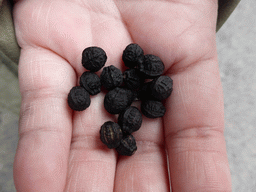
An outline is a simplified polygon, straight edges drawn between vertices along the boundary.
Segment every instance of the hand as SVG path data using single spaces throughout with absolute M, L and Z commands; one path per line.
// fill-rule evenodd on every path
M 217 0 L 193 1 L 180 0 L 172 1 L 113 1 L 109 0 L 93 1 L 87 0 L 73 1 L 49 0 L 35 1 L 17 1 L 14 11 L 15 26 L 18 42 L 21 47 L 21 53 L 19 65 L 19 77 L 22 100 L 19 131 L 20 137 L 14 164 L 14 180 L 18 192 L 63 191 L 84 191 L 88 192 L 97 191 L 158 191 L 162 192 L 171 190 L 180 192 L 219 191 L 231 191 L 231 180 L 224 139 L 224 113 L 223 97 L 218 65 L 215 38 L 216 34 Z M 174 91 L 165 103 L 167 110 L 164 118 L 150 119 L 144 117 L 141 129 L 134 133 L 137 143 L 138 150 L 132 157 L 119 157 L 114 150 L 107 149 L 101 142 L 99 138 L 99 128 L 106 120 L 115 120 L 113 116 L 107 113 L 103 106 L 104 93 L 91 97 L 91 106 L 84 111 L 80 112 L 74 112 L 67 106 L 67 96 L 71 88 L 78 84 L 79 77 L 85 70 L 81 64 L 81 54 L 84 48 L 91 46 L 99 46 L 106 51 L 108 58 L 106 66 L 113 64 L 121 69 L 123 65 L 121 59 L 122 51 L 131 41 L 139 44 L 144 50 L 145 54 L 154 54 L 160 57 L 165 64 L 165 74 L 170 76 L 174 83 Z M 170 172 L 168 176 L 168 165 Z

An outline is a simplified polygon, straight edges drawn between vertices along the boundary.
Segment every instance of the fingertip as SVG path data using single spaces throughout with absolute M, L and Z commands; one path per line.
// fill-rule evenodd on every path
M 55 150 L 61 147 L 59 142 L 54 142 L 57 140 L 51 138 L 52 136 L 47 133 L 41 134 L 32 133 L 21 137 L 20 139 L 15 157 L 13 170 L 14 182 L 17 191 L 35 192 L 46 191 L 63 191 L 65 185 L 67 168 L 68 155 L 63 155 L 69 150 L 64 147 L 59 150 Z

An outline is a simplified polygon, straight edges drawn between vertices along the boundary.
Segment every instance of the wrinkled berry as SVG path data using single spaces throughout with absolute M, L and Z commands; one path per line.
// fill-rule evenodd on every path
M 111 66 L 105 67 L 104 67 L 102 72 L 100 76 L 101 82 L 102 85 L 108 90 L 112 89 L 121 85 L 123 81 L 123 76 L 121 70 L 112 65 Z
M 142 78 L 138 69 L 130 69 L 126 70 L 123 74 L 124 78 L 124 83 L 128 89 L 135 90 L 139 88 L 143 83 L 143 80 L 145 79 Z
M 151 92 L 150 88 L 151 82 L 148 82 L 144 83 L 141 87 L 138 92 L 139 99 L 142 100 L 149 100 L 153 99 L 153 100 L 155 99 L 151 96 Z
M 132 91 L 128 89 L 118 87 L 110 91 L 105 95 L 104 102 L 104 106 L 107 111 L 111 114 L 118 114 L 120 113 L 128 107 L 130 106 L 134 98 L 134 95 Z
M 126 136 L 121 140 L 120 145 L 116 148 L 116 152 L 117 151 L 119 155 L 127 156 L 131 156 L 132 155 L 136 152 L 137 148 L 135 138 L 134 139 L 133 135 L 130 135 Z
M 143 114 L 144 115 L 149 118 L 154 118 L 163 117 L 166 111 L 166 110 L 163 104 L 161 103 L 163 102 L 152 100 L 144 100 L 146 101 L 142 101 L 141 106 L 141 111 Z
M 89 106 L 91 102 L 89 93 L 82 87 L 78 86 L 76 86 L 71 89 L 68 95 L 68 103 L 71 109 L 75 110 L 76 111 L 80 111 L 84 110 L 89 107 Z
M 117 123 L 109 121 L 107 121 L 101 126 L 100 133 L 100 138 L 103 143 L 107 145 L 107 147 L 111 149 L 114 148 L 118 147 L 123 136 L 122 131 L 120 127 Z
M 96 74 L 92 72 L 87 71 L 83 73 L 80 78 L 80 86 L 84 87 L 87 90 L 90 95 L 94 95 L 98 94 L 101 90 L 101 85 L 100 78 Z
M 125 65 L 130 68 L 133 68 L 137 66 L 141 63 L 143 62 L 144 54 L 143 50 L 142 49 L 138 44 L 134 44 L 132 43 L 127 46 L 123 52 L 122 59 Z
M 156 99 L 161 100 L 163 100 L 167 98 L 171 95 L 173 88 L 172 89 L 173 84 L 173 80 L 168 76 L 161 76 L 153 80 L 150 84 L 151 95 Z
M 135 131 L 139 130 L 140 126 L 141 128 L 142 120 L 142 115 L 137 107 L 131 106 L 126 109 L 126 110 L 119 114 L 118 121 L 118 123 L 121 127 L 122 131 L 126 134 L 130 134 Z
M 82 64 L 86 69 L 91 71 L 94 72 L 98 71 L 105 65 L 107 58 L 107 56 L 105 52 L 102 48 L 93 46 L 94 47 L 89 47 L 85 49 L 84 50 L 82 53 Z
M 160 76 L 164 71 L 164 65 L 160 58 L 154 55 L 149 54 L 144 56 L 144 60 L 143 63 L 139 64 L 139 66 L 138 66 L 140 71 L 145 77 L 151 79 L 149 78 L 154 78 Z

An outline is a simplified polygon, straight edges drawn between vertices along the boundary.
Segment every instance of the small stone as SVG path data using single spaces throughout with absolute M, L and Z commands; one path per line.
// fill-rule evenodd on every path
M 117 123 L 111 121 L 107 121 L 101 126 L 100 133 L 100 138 L 103 143 L 110 149 L 118 147 L 123 136 L 122 131 L 120 127 Z
M 92 72 L 96 72 L 100 70 L 105 64 L 107 59 L 107 56 L 105 52 L 102 48 L 94 46 L 84 49 L 84 51 L 82 53 L 82 63 L 83 67 Z
M 146 101 L 142 101 L 141 106 L 141 110 L 142 114 L 149 118 L 154 118 L 163 117 L 166 111 L 166 109 L 164 105 L 163 105 L 161 101 L 149 100 L 144 100 Z
M 89 107 L 89 106 L 91 102 L 89 93 L 82 87 L 78 86 L 74 86 L 70 91 L 68 95 L 68 103 L 71 109 L 75 110 L 76 111 L 82 111 Z
M 84 87 L 88 92 L 90 95 L 94 95 L 98 94 L 101 90 L 101 84 L 100 79 L 97 74 L 96 74 L 92 72 L 87 71 L 83 73 L 80 78 L 80 86 Z
M 118 119 L 118 123 L 120 126 L 123 132 L 123 133 L 127 134 L 131 134 L 133 132 L 137 131 L 141 127 L 142 121 L 142 115 L 138 108 L 133 106 L 131 106 L 126 109 L 126 110 L 119 114 Z
M 117 151 L 119 155 L 127 156 L 131 156 L 132 155 L 136 152 L 137 148 L 135 138 L 134 139 L 133 135 L 130 135 L 126 136 L 121 140 L 120 145 L 116 148 L 116 152 Z
M 121 70 L 112 65 L 111 65 L 107 67 L 104 67 L 102 72 L 100 76 L 101 82 L 102 85 L 108 90 L 110 90 L 121 85 L 123 82 L 123 76 Z
M 137 66 L 141 63 L 143 62 L 144 57 L 144 53 L 141 47 L 137 44 L 132 43 L 128 45 L 123 52 L 122 59 L 126 67 L 127 66 L 129 68 L 133 68 Z

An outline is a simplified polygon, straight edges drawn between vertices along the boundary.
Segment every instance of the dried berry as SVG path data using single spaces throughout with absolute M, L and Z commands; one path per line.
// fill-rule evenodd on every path
M 84 110 L 89 107 L 89 106 L 91 102 L 89 93 L 82 87 L 78 86 L 76 86 L 71 89 L 68 95 L 68 103 L 71 109 L 75 110 L 76 111 L 80 111 Z
M 129 156 L 133 155 L 136 152 L 137 148 L 135 138 L 134 139 L 133 135 L 129 135 L 125 137 L 121 140 L 121 141 L 119 146 L 116 149 L 116 150 L 120 155 Z
M 138 92 L 139 98 L 141 100 L 149 100 L 153 99 L 153 100 L 155 99 L 151 96 L 151 92 L 150 87 L 152 80 L 151 82 L 147 82 L 142 85 Z
M 100 138 L 103 143 L 107 145 L 107 147 L 111 149 L 111 148 L 115 148 L 119 146 L 120 144 L 120 142 L 123 136 L 122 131 L 120 127 L 117 123 L 109 121 L 107 121 L 101 126 L 100 133 Z
M 124 80 L 124 82 L 127 88 L 134 90 L 138 89 L 143 83 L 144 79 L 145 78 L 142 78 L 138 69 L 130 69 L 126 70 L 123 74 Z
M 101 85 L 100 78 L 96 74 L 92 72 L 87 71 L 83 73 L 80 78 L 80 86 L 84 87 L 89 93 L 90 95 L 94 95 L 98 94 L 101 90 Z
M 118 87 L 110 91 L 105 95 L 104 102 L 104 106 L 107 111 L 112 114 L 118 114 L 120 113 L 128 107 L 130 106 L 134 98 L 134 95 L 132 91 L 128 89 Z
M 141 106 L 141 111 L 146 117 L 151 118 L 156 118 L 164 116 L 165 112 L 166 112 L 166 110 L 163 104 L 161 103 L 163 102 L 152 100 L 144 100 L 146 101 L 142 101 Z
M 134 44 L 132 43 L 127 46 L 123 52 L 122 59 L 125 65 L 130 68 L 133 68 L 139 65 L 139 64 L 143 62 L 144 57 L 144 53 L 142 49 L 138 44 Z
M 112 65 L 111 66 L 105 67 L 104 67 L 102 72 L 100 76 L 101 82 L 104 87 L 108 90 L 112 89 L 121 85 L 123 81 L 123 76 L 121 70 Z
M 86 69 L 91 71 L 94 72 L 98 71 L 105 65 L 107 58 L 107 56 L 105 52 L 102 48 L 93 46 L 94 47 L 89 47 L 85 49 L 84 50 L 82 53 L 82 64 Z
M 126 134 L 130 134 L 135 131 L 139 130 L 140 126 L 141 128 L 142 120 L 142 115 L 137 107 L 131 106 L 130 107 L 126 109 L 126 110 L 119 114 L 118 121 L 118 123 L 121 127 L 122 131 Z
M 145 77 L 151 79 L 149 78 L 154 78 L 160 76 L 164 71 L 164 65 L 160 58 L 154 55 L 149 54 L 144 56 L 144 62 L 138 65 L 140 71 Z
M 167 98 L 171 95 L 173 88 L 172 89 L 173 84 L 173 80 L 168 76 L 160 76 L 152 81 L 150 85 L 151 94 L 154 98 L 159 100 L 163 100 Z

